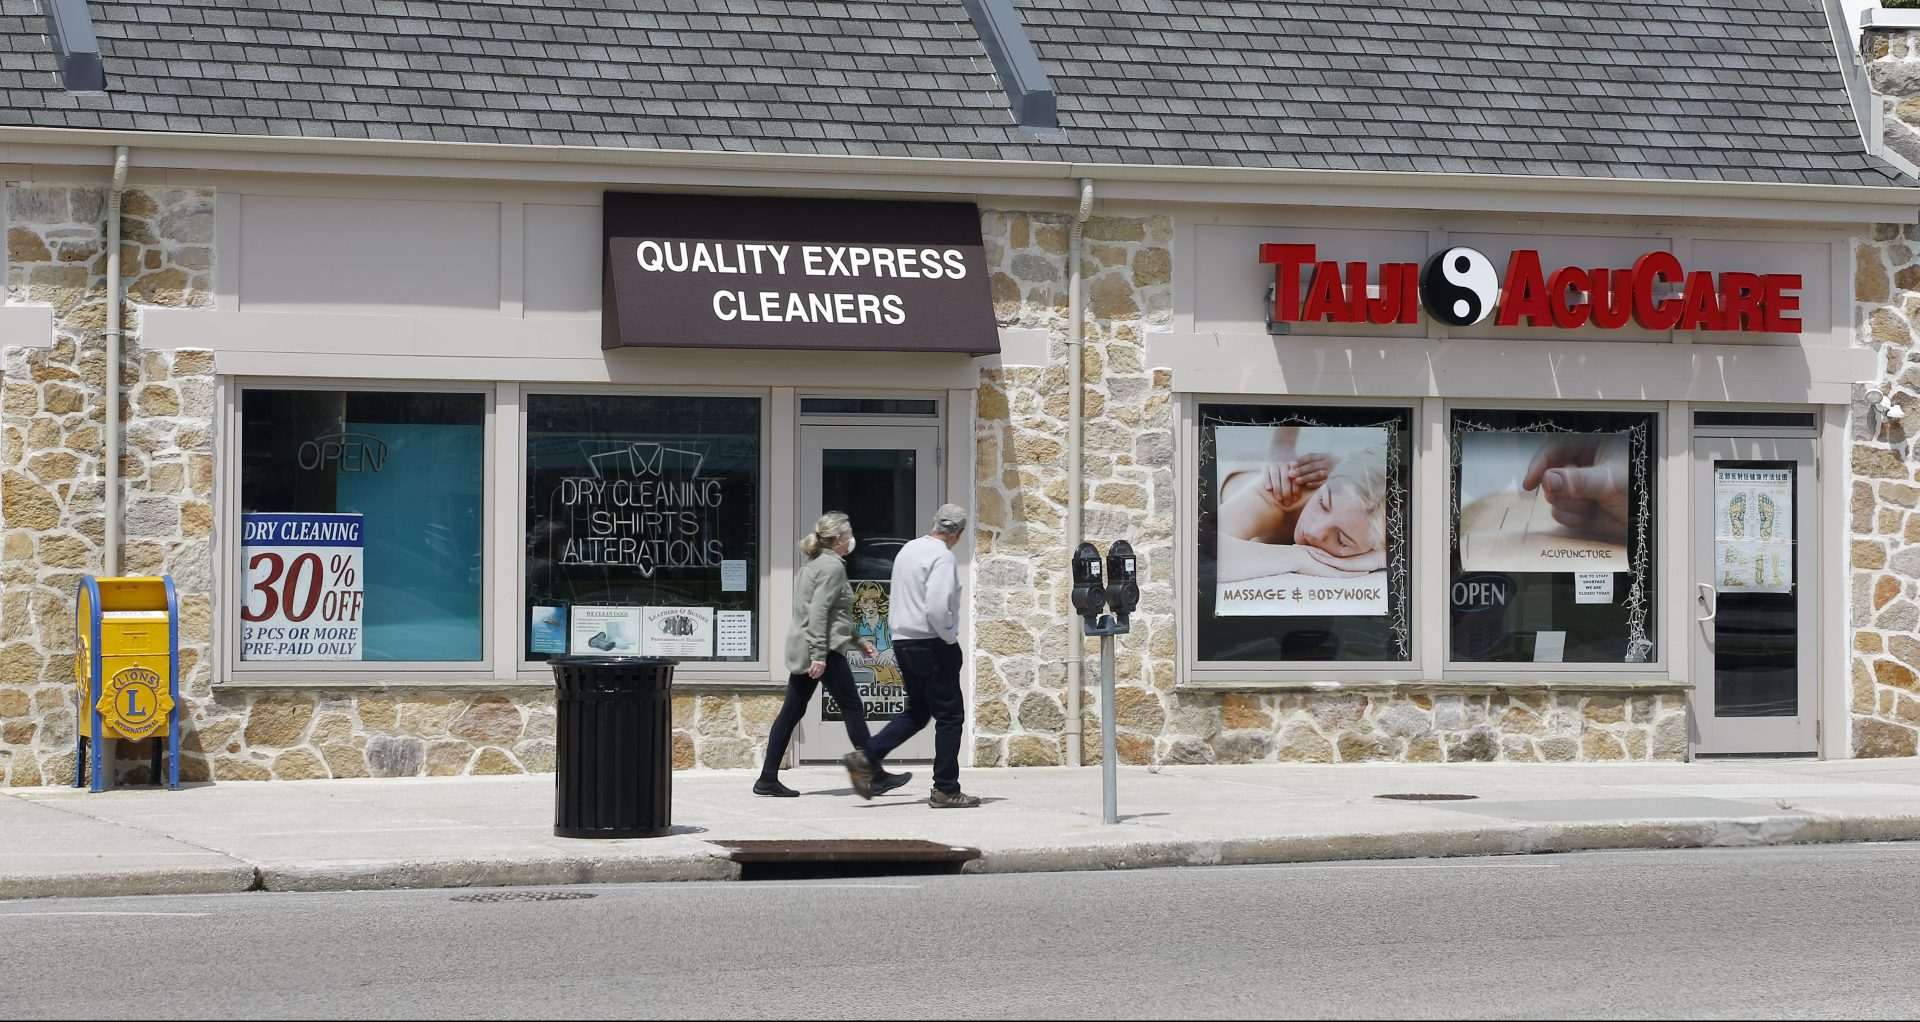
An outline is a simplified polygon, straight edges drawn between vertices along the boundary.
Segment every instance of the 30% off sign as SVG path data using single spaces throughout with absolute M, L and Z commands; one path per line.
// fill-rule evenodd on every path
M 248 588 L 242 614 L 242 660 L 358 660 L 362 658 L 364 523 L 361 515 L 331 514 L 258 513 L 243 516 L 243 546 Z

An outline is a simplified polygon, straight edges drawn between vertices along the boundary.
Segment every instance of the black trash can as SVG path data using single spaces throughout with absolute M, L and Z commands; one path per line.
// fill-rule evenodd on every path
M 676 661 L 663 658 L 558 655 L 550 658 L 557 690 L 555 835 L 576 838 L 634 838 L 666 836 L 670 831 L 672 765 L 671 720 L 671 682 Z

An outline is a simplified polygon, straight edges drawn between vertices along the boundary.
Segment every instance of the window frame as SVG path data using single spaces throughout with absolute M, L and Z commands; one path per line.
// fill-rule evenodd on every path
M 498 566 L 490 548 L 497 524 L 496 419 L 498 392 L 493 383 L 434 380 L 336 380 L 311 378 L 247 377 L 230 381 L 218 406 L 224 430 L 216 431 L 226 441 L 216 441 L 216 478 L 225 492 L 217 501 L 215 545 L 214 624 L 218 684 L 271 684 L 360 686 L 376 685 L 399 673 L 410 683 L 480 684 L 494 679 L 494 631 L 497 596 Z M 481 463 L 482 540 L 481 657 L 469 661 L 245 661 L 240 658 L 241 631 L 238 614 L 245 601 L 246 575 L 241 537 L 242 480 L 242 402 L 248 391 L 475 394 L 484 400 Z
M 1176 607 L 1179 685 L 1203 687 L 1330 688 L 1419 682 L 1426 678 L 1424 653 L 1430 642 L 1426 595 L 1423 590 L 1430 540 L 1421 520 L 1422 491 L 1431 438 L 1420 399 L 1403 398 L 1338 398 L 1314 396 L 1182 393 L 1177 424 L 1175 484 L 1178 488 L 1177 577 L 1194 581 Z M 1321 408 L 1366 408 L 1407 412 L 1411 424 L 1407 445 L 1411 482 L 1408 495 L 1409 536 L 1414 548 L 1409 561 L 1408 626 L 1411 632 L 1410 655 L 1406 661 L 1338 661 L 1312 660 L 1223 661 L 1199 659 L 1200 459 L 1201 407 L 1224 404 L 1294 410 Z
M 1454 399 L 1439 402 L 1438 443 L 1445 454 L 1437 466 L 1442 478 L 1444 502 L 1437 528 L 1440 544 L 1437 563 L 1444 591 L 1452 586 L 1452 509 L 1457 498 L 1452 470 L 1453 418 L 1456 412 L 1527 412 L 1549 417 L 1559 412 L 1638 414 L 1650 415 L 1648 469 L 1654 489 L 1650 510 L 1654 547 L 1647 590 L 1654 604 L 1647 614 L 1654 649 L 1649 660 L 1642 663 L 1564 663 L 1455 661 L 1452 657 L 1452 617 L 1446 591 L 1435 599 L 1436 654 L 1441 666 L 1440 681 L 1504 683 L 1543 676 L 1570 681 L 1622 678 L 1645 681 L 1671 679 L 1669 659 L 1671 620 L 1665 601 L 1671 598 L 1669 580 L 1661 562 L 1673 551 L 1672 519 L 1675 509 L 1669 465 L 1672 454 L 1670 437 L 1674 414 L 1668 402 L 1495 400 Z
M 767 684 L 772 661 L 770 651 L 774 551 L 769 546 L 775 512 L 771 453 L 775 405 L 770 388 L 733 387 L 717 388 L 655 387 L 598 383 L 521 383 L 515 407 L 517 443 L 512 456 L 516 531 L 523 527 L 527 495 L 528 451 L 528 399 L 543 395 L 676 398 L 748 398 L 759 402 L 759 458 L 756 500 L 760 516 L 758 541 L 762 561 L 754 569 L 757 585 L 755 620 L 757 657 L 751 661 L 691 661 L 676 672 L 676 686 L 682 681 Z M 511 604 L 514 608 L 514 675 L 520 682 L 550 682 L 552 675 L 548 662 L 527 660 L 523 638 L 530 607 L 527 597 L 525 542 L 516 543 Z

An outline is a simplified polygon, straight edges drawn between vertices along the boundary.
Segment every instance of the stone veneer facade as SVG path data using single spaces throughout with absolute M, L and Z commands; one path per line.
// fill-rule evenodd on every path
M 211 685 L 214 381 L 212 352 L 144 350 L 139 341 L 142 308 L 213 308 L 214 194 L 211 189 L 135 187 L 123 195 L 122 260 L 127 316 L 123 369 L 125 517 L 123 570 L 129 574 L 172 574 L 181 598 L 182 780 L 498 774 L 553 770 L 555 720 L 551 692 L 544 686 L 361 690 L 265 689 Z M 4 350 L 4 408 L 0 418 L 0 497 L 5 498 L 0 543 L 0 787 L 71 783 L 77 719 L 74 694 L 74 596 L 79 576 L 103 571 L 102 392 L 105 380 L 105 192 L 101 187 L 29 182 L 7 186 L 7 303 L 50 305 L 55 327 L 48 347 L 10 347 Z M 742 767 L 758 763 L 779 695 L 688 695 L 673 699 L 675 766 Z M 118 782 L 147 781 L 148 743 L 116 742 L 114 772 Z
M 1175 513 L 1181 495 L 1173 472 L 1175 407 L 1170 374 L 1145 363 L 1147 335 L 1172 321 L 1171 220 L 1092 217 L 1086 225 L 1082 261 L 1085 292 L 1084 531 L 1088 537 L 1129 539 L 1141 560 L 1141 608 L 1116 651 L 1117 754 L 1127 764 L 1384 761 L 1540 761 L 1681 759 L 1688 749 L 1682 693 L 1547 690 L 1537 686 L 1393 686 L 1337 693 L 1284 691 L 1222 693 L 1175 688 Z M 996 313 L 1002 326 L 1049 330 L 1049 365 L 987 370 L 978 395 L 974 725 L 976 762 L 982 765 L 1055 765 L 1065 762 L 1065 653 L 1078 624 L 1069 611 L 1070 580 L 1066 571 L 1067 302 L 1064 288 L 1069 222 L 1062 215 L 1004 211 L 982 217 Z M 1084 689 L 1083 762 L 1099 761 L 1098 660 L 1089 652 Z
M 1341 692 L 1209 692 L 1175 688 L 1175 404 L 1170 375 L 1145 363 L 1146 337 L 1172 320 L 1171 219 L 1095 217 L 1085 226 L 1085 534 L 1132 541 L 1142 561 L 1142 607 L 1117 656 L 1119 755 L 1127 763 L 1683 759 L 1688 746 L 1681 693 L 1410 685 Z M 183 600 L 184 779 L 246 779 L 518 773 L 553 769 L 554 712 L 547 687 L 256 689 L 211 685 L 214 379 L 209 351 L 143 351 L 138 340 L 142 307 L 212 308 L 212 191 L 134 188 L 126 194 L 123 259 L 128 293 L 125 571 L 174 574 Z M 104 382 L 104 194 L 100 188 L 37 183 L 8 186 L 7 302 L 50 305 L 55 325 L 49 347 L 5 349 L 0 471 L 5 517 L 0 533 L 0 785 L 62 784 L 73 778 L 73 590 L 79 574 L 101 570 L 100 391 Z M 974 761 L 980 765 L 1054 765 L 1065 761 L 1065 651 L 1071 639 L 1066 571 L 1066 251 L 1070 223 L 1060 214 L 988 209 L 981 214 L 996 315 L 1002 325 L 1048 331 L 1048 365 L 984 369 L 978 393 L 975 445 L 977 520 L 973 585 Z M 1853 754 L 1915 755 L 1920 722 L 1920 478 L 1908 460 L 1907 422 L 1920 422 L 1920 236 L 1916 227 L 1885 225 L 1856 245 L 1856 330 L 1884 356 L 1882 386 L 1893 386 L 1909 418 L 1884 424 L 1859 402 L 1853 410 Z M 756 766 L 781 696 L 761 692 L 680 694 L 672 701 L 675 768 Z M 1920 37 L 1869 37 L 1870 74 L 1888 94 L 1889 143 L 1920 160 L 1920 71 Z M 1089 656 L 1083 722 L 1086 762 L 1099 758 L 1096 661 Z M 120 742 L 117 779 L 145 780 L 144 747 Z
M 1854 246 L 1855 336 L 1881 353 L 1877 386 L 1905 411 L 1902 420 L 1884 420 L 1865 399 L 1862 385 L 1851 412 L 1851 622 L 1853 641 L 1850 702 L 1852 754 L 1863 757 L 1913 756 L 1920 747 L 1920 594 L 1920 475 L 1913 464 L 1913 442 L 1920 429 L 1920 350 L 1915 347 L 1914 325 L 1920 322 L 1920 226 L 1884 224 Z M 1869 31 L 1862 42 L 1869 80 L 1881 103 L 1887 148 L 1920 165 L 1920 32 Z

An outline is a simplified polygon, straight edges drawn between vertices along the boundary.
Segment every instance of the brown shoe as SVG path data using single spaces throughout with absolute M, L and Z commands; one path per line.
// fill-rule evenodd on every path
M 979 806 L 981 802 L 980 798 L 968 795 L 958 791 L 952 792 L 944 792 L 938 789 L 932 789 L 929 801 L 930 808 L 970 808 Z
M 861 798 L 871 800 L 874 796 L 873 784 L 874 772 L 871 762 L 863 752 L 855 750 L 846 755 L 842 761 L 848 770 L 853 788 Z

